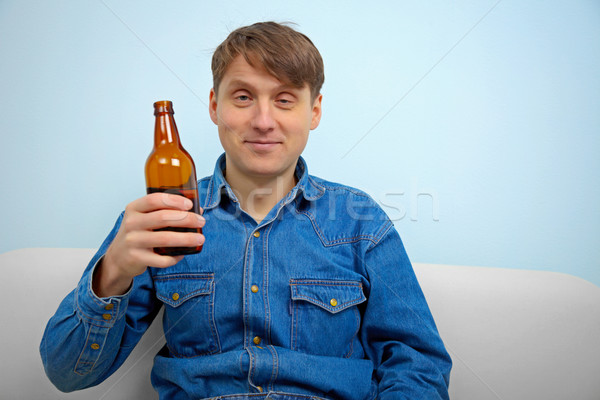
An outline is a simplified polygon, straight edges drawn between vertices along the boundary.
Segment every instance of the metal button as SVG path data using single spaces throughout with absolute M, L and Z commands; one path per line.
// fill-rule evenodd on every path
M 91 343 L 91 348 L 94 350 L 98 350 L 100 348 L 99 344 L 95 343 L 93 343 L 92 345 Z
M 111 314 L 104 314 L 102 315 L 103 319 L 107 320 L 107 321 L 112 319 L 112 318 Z
M 111 310 L 115 307 L 114 306 L 113 304 L 109 304 L 104 307 L 106 311 L 107 310 L 109 311 Z
M 262 393 L 263 392 L 263 388 L 261 386 L 257 386 L 257 390 Z
M 177 293 L 173 293 L 172 295 L 172 299 L 175 301 L 177 301 L 179 298 L 181 296 Z
M 251 290 L 253 293 L 257 293 L 259 291 L 259 287 L 257 285 L 253 285 L 251 286 Z
M 257 345 L 261 343 L 261 338 L 257 336 L 253 338 L 253 342 L 256 346 Z
M 336 307 L 338 303 L 338 301 L 334 298 L 333 297 L 330 301 L 331 306 Z
M 255 232 L 254 232 L 253 236 L 256 238 L 260 237 L 260 233 L 261 232 L 257 231 Z

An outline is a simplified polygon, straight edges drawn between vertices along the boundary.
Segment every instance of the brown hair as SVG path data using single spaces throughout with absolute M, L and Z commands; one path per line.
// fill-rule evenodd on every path
M 263 22 L 239 28 L 232 32 L 216 49 L 212 58 L 213 88 L 216 92 L 223 77 L 229 65 L 238 55 L 242 55 L 251 66 L 261 65 L 272 75 L 281 81 L 300 88 L 308 83 L 313 101 L 319 95 L 324 79 L 324 69 L 322 57 L 317 49 L 308 37 L 288 26 L 273 22 Z

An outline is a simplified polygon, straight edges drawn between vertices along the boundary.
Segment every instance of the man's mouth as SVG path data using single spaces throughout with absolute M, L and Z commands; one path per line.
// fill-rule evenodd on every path
M 250 140 L 246 140 L 245 143 L 247 145 L 253 150 L 257 152 L 267 152 L 272 150 L 280 144 L 280 142 L 275 141 L 255 140 L 257 141 Z

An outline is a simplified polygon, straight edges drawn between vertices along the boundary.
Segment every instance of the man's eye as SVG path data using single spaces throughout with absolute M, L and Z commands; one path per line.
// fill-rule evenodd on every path
M 292 100 L 284 98 L 281 98 L 277 100 L 277 103 L 281 104 L 279 105 L 289 106 L 293 103 Z
M 239 95 L 241 96 L 237 96 L 236 99 L 244 102 L 250 100 L 250 97 L 246 95 Z

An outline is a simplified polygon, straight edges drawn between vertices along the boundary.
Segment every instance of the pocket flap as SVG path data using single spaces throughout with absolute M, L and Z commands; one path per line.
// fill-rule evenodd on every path
M 214 277 L 212 273 L 206 273 L 202 274 L 170 274 L 153 277 L 156 289 L 156 295 L 161 301 L 174 307 L 177 307 L 187 300 L 196 296 L 210 294 L 213 289 L 213 285 Z
M 292 300 L 305 300 L 326 310 L 332 313 L 337 313 L 347 308 L 364 302 L 366 299 L 363 292 L 361 283 L 354 281 L 328 280 L 302 279 L 290 279 L 291 294 Z

